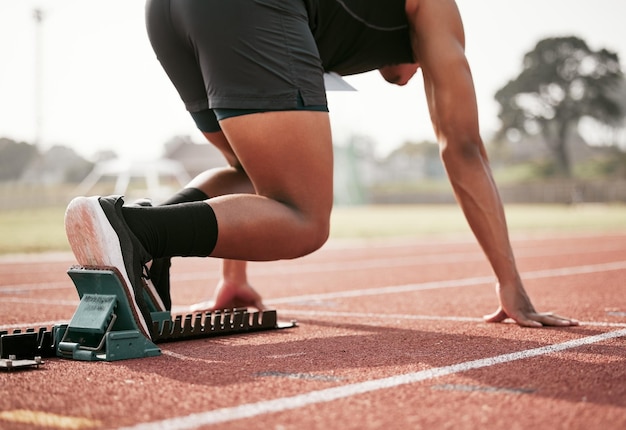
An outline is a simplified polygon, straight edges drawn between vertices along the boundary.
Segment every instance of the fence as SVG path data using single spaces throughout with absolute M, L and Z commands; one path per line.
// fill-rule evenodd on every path
M 613 203 L 617 202 L 626 203 L 626 180 L 608 181 L 555 181 L 550 181 L 525 184 L 505 185 L 498 187 L 504 203 Z M 1 183 L 0 188 L 0 210 L 35 209 L 49 207 L 65 207 L 76 194 L 77 190 L 75 185 L 56 185 L 52 186 L 9 183 Z M 397 191 L 382 193 L 365 193 L 365 203 L 370 204 L 445 204 L 454 203 L 454 198 L 451 192 L 431 191 L 418 191 L 405 192 Z M 92 194 L 111 194 L 111 189 L 104 187 L 100 189 L 94 189 Z
M 501 185 L 499 189 L 502 199 L 506 203 L 568 204 L 575 203 L 626 203 L 626 180 L 606 181 L 584 181 L 552 180 L 533 183 Z M 368 203 L 373 204 L 431 204 L 454 203 L 454 197 L 451 191 L 445 192 L 413 191 L 409 192 L 379 193 L 370 193 Z

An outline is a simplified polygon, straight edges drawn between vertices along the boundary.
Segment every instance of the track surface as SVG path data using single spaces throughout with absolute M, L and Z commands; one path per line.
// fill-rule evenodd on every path
M 471 238 L 332 242 L 313 255 L 293 261 L 250 264 L 251 279 L 282 320 L 297 319 L 298 328 L 229 337 L 160 344 L 163 354 L 159 357 L 111 362 L 79 362 L 53 358 L 38 369 L 0 373 L 0 429 L 64 428 L 104 428 L 353 429 L 398 428 L 421 429 L 547 428 L 558 429 L 626 429 L 626 233 L 612 236 L 518 237 L 513 242 L 527 288 L 537 308 L 578 318 L 582 324 L 575 328 L 524 329 L 512 324 L 485 324 L 479 317 L 496 309 L 493 278 L 480 250 Z M 48 326 L 69 320 L 79 302 L 74 288 L 65 272 L 74 261 L 70 254 L 0 258 L 0 329 Z M 173 268 L 174 311 L 186 313 L 185 306 L 210 296 L 217 279 L 218 261 L 210 259 L 178 259 Z

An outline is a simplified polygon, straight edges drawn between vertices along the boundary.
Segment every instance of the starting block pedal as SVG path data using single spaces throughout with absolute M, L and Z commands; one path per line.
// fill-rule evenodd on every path
M 143 334 L 134 317 L 129 299 L 126 294 L 125 282 L 116 268 L 108 267 L 93 267 L 73 266 L 68 270 L 68 274 L 74 283 L 81 301 L 69 324 L 57 327 L 58 333 L 57 356 L 85 361 L 109 361 L 156 356 L 160 354 L 160 349 Z

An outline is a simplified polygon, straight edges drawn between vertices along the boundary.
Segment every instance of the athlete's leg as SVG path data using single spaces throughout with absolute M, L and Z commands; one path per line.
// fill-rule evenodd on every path
M 216 257 L 249 260 L 270 260 L 298 257 L 318 248 L 326 240 L 332 199 L 332 146 L 327 113 L 297 110 L 326 104 L 321 63 L 311 28 L 305 2 L 285 2 L 281 0 L 228 2 L 170 2 L 162 0 L 150 0 L 147 9 L 148 33 L 158 58 L 196 121 L 209 120 L 211 109 L 264 110 L 269 112 L 222 118 L 221 127 L 233 153 L 250 179 L 256 194 L 237 194 L 214 197 L 208 200 L 209 209 L 192 204 L 172 210 L 154 211 L 150 214 L 129 214 L 131 228 L 138 230 L 139 238 L 155 256 L 180 255 L 210 255 Z M 219 180 L 230 177 L 220 175 Z
M 222 121 L 221 126 L 233 150 L 254 187 L 256 195 L 239 194 L 212 198 L 207 201 L 214 211 L 219 229 L 218 239 L 211 256 L 249 260 L 271 260 L 300 257 L 318 248 L 327 240 L 332 202 L 332 146 L 328 114 L 324 112 L 302 111 L 279 111 L 233 117 Z
M 250 284 L 247 275 L 247 262 L 243 260 L 237 260 L 223 259 L 218 283 L 211 299 L 193 304 L 189 309 L 193 312 L 210 311 L 228 309 L 240 307 L 253 307 L 260 310 L 264 308 L 261 295 Z M 229 167 L 208 170 L 195 177 L 187 186 L 201 190 L 208 196 L 215 196 L 240 193 L 253 194 L 254 190 L 250 181 L 234 153 L 223 133 L 219 132 L 203 132 L 206 139 L 220 150 L 229 164 Z

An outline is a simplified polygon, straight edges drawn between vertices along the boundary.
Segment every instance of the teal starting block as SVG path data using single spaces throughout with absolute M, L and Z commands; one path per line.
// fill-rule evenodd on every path
M 86 361 L 106 360 L 111 361 L 160 355 L 160 349 L 142 333 L 131 311 L 131 304 L 125 292 L 124 282 L 117 269 L 105 267 L 99 268 L 89 268 L 74 265 L 68 272 L 77 289 L 81 301 L 69 324 L 56 327 L 57 356 Z
M 138 325 L 133 315 L 131 304 L 126 292 L 133 290 L 125 288 L 125 282 L 118 270 L 113 267 L 93 267 L 73 266 L 68 270 L 68 274 L 74 283 L 80 298 L 80 303 L 69 324 L 54 325 L 52 334 L 56 356 L 84 361 L 110 361 L 157 356 L 161 354 L 161 350 L 155 343 L 253 332 L 267 330 L 295 327 L 297 322 L 279 322 L 275 311 L 249 312 L 245 309 L 236 309 L 232 311 L 199 313 L 185 316 L 177 315 L 173 320 L 170 311 L 159 311 L 146 294 L 144 297 L 151 313 L 152 327 L 147 327 L 151 334 L 147 337 Z

